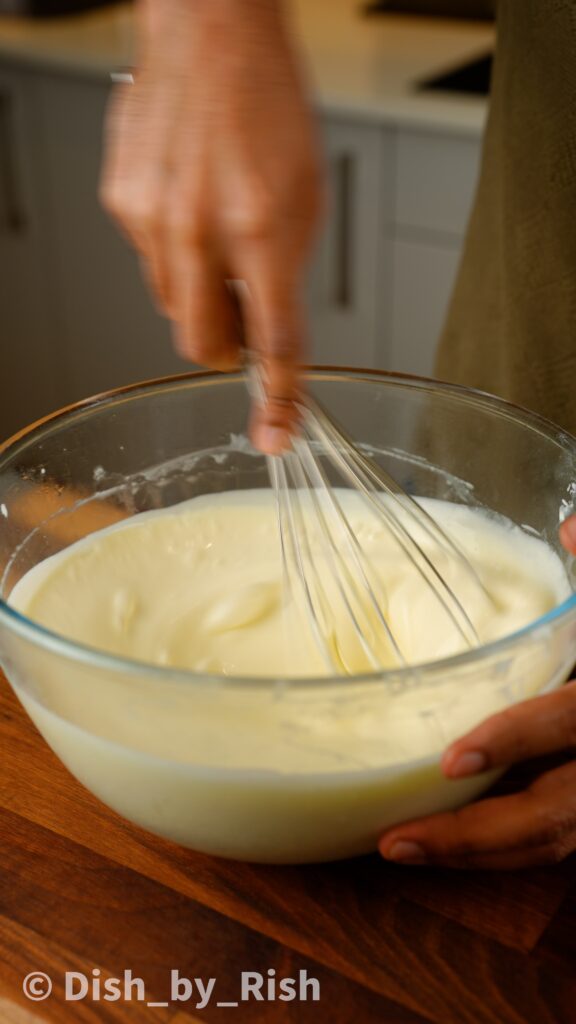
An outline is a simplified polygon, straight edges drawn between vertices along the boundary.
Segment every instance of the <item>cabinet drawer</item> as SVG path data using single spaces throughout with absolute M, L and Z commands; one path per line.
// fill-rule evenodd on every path
M 472 204 L 478 175 L 482 140 L 453 137 L 421 132 L 399 132 L 397 140 L 395 222 L 397 226 L 459 236 L 464 234 Z

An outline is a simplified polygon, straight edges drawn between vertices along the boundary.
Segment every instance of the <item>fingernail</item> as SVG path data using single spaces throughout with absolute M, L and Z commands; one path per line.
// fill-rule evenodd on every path
M 562 542 L 567 549 L 572 553 L 576 553 L 576 516 L 572 515 L 561 524 L 560 533 Z
M 257 447 L 267 454 L 279 454 L 286 450 L 290 444 L 290 434 L 285 428 L 274 426 L 264 425 L 257 430 L 256 443 Z
M 486 755 L 479 751 L 468 751 L 459 755 L 449 767 L 449 773 L 451 777 L 463 777 L 477 774 L 483 771 L 487 768 L 488 764 Z
M 424 849 L 418 844 L 412 841 L 400 840 L 396 840 L 384 855 L 387 859 L 398 862 L 418 864 L 426 862 L 426 855 Z

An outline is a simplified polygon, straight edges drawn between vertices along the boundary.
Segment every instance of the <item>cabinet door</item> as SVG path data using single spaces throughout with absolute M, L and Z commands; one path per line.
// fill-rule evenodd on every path
M 53 253 L 45 216 L 46 198 L 43 170 L 43 157 L 36 114 L 34 86 L 29 76 L 4 67 L 0 69 L 0 441 L 21 427 L 51 411 L 59 404 L 61 365 L 53 284 Z
M 360 122 L 326 119 L 323 124 L 329 188 L 327 221 L 312 266 L 308 296 L 312 340 L 312 359 L 318 363 L 366 366 L 374 365 L 376 349 L 384 352 L 387 342 L 385 331 L 377 325 L 378 293 L 386 289 L 389 276 L 385 270 L 389 244 L 382 229 L 388 213 L 392 214 L 392 136 L 380 127 Z
M 398 372 L 412 373 L 431 376 L 436 349 L 448 306 L 460 258 L 460 246 L 445 246 L 397 240 L 394 245 L 393 263 L 392 343 L 388 363 L 385 368 Z
M 397 136 L 397 183 L 394 218 L 400 232 L 404 229 L 461 237 L 465 234 L 478 176 L 481 151 L 481 139 L 444 135 L 440 133 L 400 130 Z
M 393 253 L 391 263 L 392 296 L 391 305 L 391 340 L 387 364 L 379 363 L 394 371 L 428 375 L 432 373 L 436 350 L 451 296 L 475 189 L 481 150 L 481 138 L 463 138 L 430 132 L 401 130 L 398 135 L 396 157 L 397 181 L 394 204 Z
M 190 369 L 190 365 L 176 357 L 172 349 L 167 322 L 156 313 L 142 278 L 136 257 L 99 205 L 98 195 L 103 125 L 108 92 L 107 83 L 46 75 L 42 79 L 39 101 L 46 155 L 46 167 L 50 196 L 51 225 L 58 256 L 56 271 L 58 300 L 62 313 L 64 353 L 70 397 L 75 400 L 109 388 L 140 380 Z

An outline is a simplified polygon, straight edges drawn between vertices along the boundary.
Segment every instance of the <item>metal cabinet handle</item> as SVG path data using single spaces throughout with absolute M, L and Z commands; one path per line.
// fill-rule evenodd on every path
M 352 153 L 342 153 L 335 160 L 335 249 L 334 300 L 336 305 L 342 309 L 349 308 L 353 303 L 353 279 L 354 253 L 353 249 L 354 227 L 355 162 Z
M 0 93 L 0 230 L 2 226 L 8 233 L 17 234 L 25 228 L 25 218 L 19 192 L 19 187 L 14 132 L 14 121 L 13 98 L 7 93 Z

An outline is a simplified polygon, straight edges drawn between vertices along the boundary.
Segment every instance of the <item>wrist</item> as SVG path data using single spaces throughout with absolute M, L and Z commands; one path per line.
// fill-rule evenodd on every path
M 139 0 L 136 6 L 138 16 L 145 19 L 153 18 L 156 22 L 160 19 L 164 22 L 180 17 L 192 17 L 197 20 L 229 17 L 239 19 L 248 24 L 255 18 L 269 18 L 279 13 L 285 6 L 285 0 Z
M 136 27 L 137 31 L 136 64 L 140 71 L 147 69 L 153 77 L 173 77 L 189 73 L 199 59 L 213 53 L 216 64 L 222 67 L 233 61 L 249 64 L 256 69 L 273 54 L 281 55 L 294 51 L 292 34 L 286 14 L 285 0 L 138 0 Z

